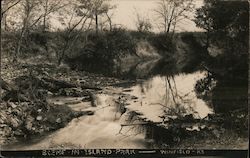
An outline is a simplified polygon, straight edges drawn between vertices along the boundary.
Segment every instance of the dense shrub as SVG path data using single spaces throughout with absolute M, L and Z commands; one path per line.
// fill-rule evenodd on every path
M 175 49 L 174 39 L 173 41 L 169 34 L 163 33 L 159 33 L 161 34 L 155 34 L 153 35 L 148 39 L 151 44 L 159 51 L 157 52 L 165 56 L 171 54 L 173 54 Z
M 85 46 L 81 48 L 82 47 L 76 48 L 82 43 L 81 41 L 82 37 L 81 36 L 77 42 L 76 42 L 74 46 L 75 52 L 78 51 L 79 53 L 73 57 L 68 56 L 66 60 L 65 61 L 70 64 L 72 68 L 74 68 L 82 70 L 86 70 L 103 73 L 109 74 L 111 69 L 114 65 L 114 59 L 121 58 L 126 55 L 131 54 L 135 54 L 136 43 L 134 39 L 129 32 L 123 29 L 113 29 L 115 30 L 104 32 L 99 32 L 99 35 L 94 32 L 90 32 L 88 35 L 88 42 Z
M 135 53 L 135 48 L 136 44 L 135 41 L 128 31 L 127 31 L 123 29 L 114 29 L 113 31 L 109 32 L 104 32 L 104 33 L 99 35 L 96 42 L 95 46 L 96 52 L 95 52 L 97 56 L 101 56 L 105 59 L 106 58 L 115 58 L 121 56 L 125 54 L 131 54 Z

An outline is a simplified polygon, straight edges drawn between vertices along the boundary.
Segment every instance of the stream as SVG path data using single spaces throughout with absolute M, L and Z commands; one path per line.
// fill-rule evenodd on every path
M 171 76 L 155 75 L 146 79 L 137 80 L 135 84 L 124 86 L 111 86 L 105 87 L 103 91 L 99 92 L 95 95 L 96 99 L 95 101 L 96 107 L 92 107 L 90 102 L 86 102 L 82 101 L 82 98 L 64 97 L 58 97 L 50 98 L 49 102 L 53 102 L 55 106 L 59 106 L 63 104 L 67 104 L 71 108 L 76 111 L 86 111 L 90 110 L 96 112 L 92 115 L 87 115 L 74 119 L 65 127 L 51 133 L 41 138 L 32 139 L 28 142 L 13 145 L 7 149 L 24 150 L 46 149 L 61 148 L 130 148 L 145 149 L 154 147 L 154 140 L 147 136 L 147 126 L 144 126 L 145 122 L 153 122 L 157 123 L 163 121 L 163 116 L 167 114 L 169 118 L 173 118 L 179 115 L 185 115 L 192 114 L 197 118 L 205 118 L 208 114 L 213 113 L 213 109 L 205 102 L 197 97 L 195 93 L 194 88 L 196 81 L 202 78 L 206 75 L 205 72 L 197 71 L 192 73 L 186 74 L 182 73 Z

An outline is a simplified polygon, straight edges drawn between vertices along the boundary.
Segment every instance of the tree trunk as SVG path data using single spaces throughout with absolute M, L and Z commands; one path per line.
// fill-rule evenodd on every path
M 43 20 L 43 32 L 47 31 L 46 30 L 46 15 L 44 15 Z
M 173 31 L 171 35 L 171 41 L 173 39 L 175 32 L 176 25 L 176 21 L 175 20 L 174 24 L 173 28 L 174 26 Z
M 174 7 L 171 13 L 170 19 L 168 24 L 167 33 L 171 32 L 170 31 L 171 26 L 174 19 L 173 16 L 174 16 L 175 8 L 176 7 Z
M 166 34 L 167 30 L 167 20 L 165 16 L 164 18 L 164 31 Z
M 112 31 L 112 22 L 111 18 L 108 14 L 107 12 L 106 15 L 108 19 L 109 23 L 110 31 Z
M 23 21 L 23 27 L 21 31 L 20 38 L 18 40 L 17 47 L 14 57 L 13 62 L 16 62 L 17 60 L 17 58 L 20 53 L 21 45 L 25 34 L 28 28 L 28 24 L 30 13 L 31 12 L 27 11 L 26 16 Z
M 5 2 L 1 0 L 1 25 L 1 29 L 5 30 L 6 28 L 6 14 L 4 14 L 2 13 L 3 11 L 4 10 L 9 7 L 5 5 L 7 4 L 3 3 Z
M 61 57 L 59 52 L 59 54 L 58 57 L 59 55 L 58 59 L 58 63 L 57 63 L 59 67 L 61 65 L 63 57 L 62 58 L 62 54 Z
M 59 56 L 58 61 L 58 66 L 61 65 L 62 62 L 64 58 L 65 54 L 66 51 L 68 46 L 68 41 L 65 46 L 61 52 L 61 54 L 59 51 L 59 55 L 57 56 Z
M 167 33 L 171 32 L 170 31 L 171 23 L 169 21 L 167 29 Z
M 45 9 L 44 7 L 45 11 L 43 18 L 43 32 L 47 31 L 46 30 L 46 19 L 47 15 L 46 17 L 48 10 L 48 0 L 46 0 L 45 5 Z
M 8 27 L 7 24 L 7 14 L 3 14 L 5 15 L 2 15 L 1 20 L 1 29 L 5 30 L 6 32 Z
M 17 48 L 15 54 L 14 55 L 13 62 L 16 62 L 19 54 L 20 54 L 20 51 L 22 43 L 24 32 L 25 31 L 22 31 L 19 39 L 17 44 Z
M 98 16 L 96 12 L 95 16 L 96 24 L 96 34 L 98 34 Z

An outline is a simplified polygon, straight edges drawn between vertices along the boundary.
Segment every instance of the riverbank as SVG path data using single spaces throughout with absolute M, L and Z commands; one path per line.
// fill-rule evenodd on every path
M 88 115 L 92 114 L 91 111 L 77 111 L 71 108 L 66 104 L 58 106 L 48 100 L 53 97 L 60 96 L 84 97 L 86 101 L 94 102 L 93 93 L 100 90 L 107 85 L 123 82 L 122 81 L 114 78 L 110 78 L 86 72 L 78 72 L 70 70 L 67 66 L 62 66 L 58 67 L 48 62 L 44 63 L 44 59 L 36 59 L 31 59 L 17 63 L 11 63 L 3 59 L 1 76 L 3 80 L 11 89 L 2 89 L 1 94 L 3 101 L 1 102 L 0 113 L 0 136 L 1 140 L 0 145 L 16 142 L 21 139 L 28 139 L 32 136 L 37 135 L 37 136 L 46 135 L 46 133 L 57 130 L 64 127 L 73 119 L 84 115 Z

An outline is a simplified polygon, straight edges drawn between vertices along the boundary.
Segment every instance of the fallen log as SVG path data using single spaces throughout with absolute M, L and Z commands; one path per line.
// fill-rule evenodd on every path
M 27 97 L 26 97 L 21 93 L 20 92 L 15 86 L 8 83 L 1 78 L 0 79 L 0 88 L 6 91 L 6 93 L 2 96 L 1 97 L 2 100 L 7 101 L 26 101 L 28 100 Z
M 62 80 L 58 80 L 51 78 L 47 78 L 43 77 L 42 79 L 43 81 L 51 83 L 60 89 L 61 88 L 76 88 L 77 86 L 76 85 Z

